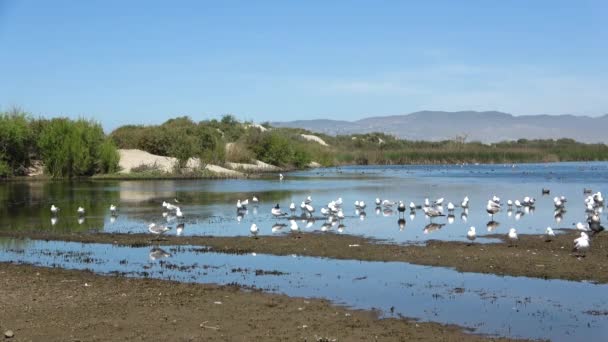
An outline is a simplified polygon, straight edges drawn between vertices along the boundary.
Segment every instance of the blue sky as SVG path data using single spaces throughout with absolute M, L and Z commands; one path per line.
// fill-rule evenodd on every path
M 178 115 L 191 115 L 196 121 L 233 112 L 239 119 L 262 121 L 326 118 L 351 120 L 376 115 L 404 114 L 420 110 L 497 110 L 518 114 L 568 114 L 597 116 L 608 113 L 608 1 L 227 1 L 68 1 L 0 0 L 0 111 L 18 106 L 36 115 L 96 118 L 109 130 L 126 123 L 158 123 Z

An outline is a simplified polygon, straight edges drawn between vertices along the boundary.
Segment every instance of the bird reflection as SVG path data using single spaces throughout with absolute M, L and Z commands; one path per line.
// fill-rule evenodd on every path
M 398 221 L 399 230 L 402 231 L 405 229 L 406 224 L 406 220 L 404 218 L 400 218 Z
M 424 234 L 428 234 L 441 229 L 445 224 L 431 223 L 430 223 L 424 227 L 424 231 L 423 229 Z
M 282 223 L 277 223 L 272 226 L 271 231 L 274 233 L 281 231 L 283 228 L 287 226 L 286 224 Z
M 488 222 L 486 226 L 487 226 L 487 231 L 490 232 L 494 231 L 494 230 L 500 226 L 500 223 L 496 221 L 492 220 Z
M 359 216 L 360 220 L 363 221 L 365 220 L 366 216 L 366 212 L 364 211 L 360 211 Z
M 449 224 L 453 224 L 455 220 L 455 216 L 453 214 L 449 214 L 447 217 L 447 221 Z
M 185 226 L 185 224 L 183 223 L 179 223 L 176 227 L 176 234 L 177 236 L 181 236 L 183 233 Z
M 381 208 L 380 207 L 376 207 L 375 209 L 375 213 L 376 215 L 380 215 L 381 211 Z
M 158 247 L 154 247 L 150 250 L 149 255 L 150 260 L 154 261 L 157 260 L 164 258 L 171 257 L 171 254 L 162 249 Z
M 329 222 L 324 223 L 321 227 L 321 231 L 327 231 L 331 229 L 331 223 Z
M 416 212 L 413 210 L 411 210 L 409 215 L 410 219 L 411 220 L 413 221 L 414 220 L 416 216 Z
M 463 222 L 467 222 L 468 218 L 468 214 L 466 210 L 462 212 L 461 215 L 461 219 Z
M 389 208 L 385 208 L 382 213 L 384 217 L 392 216 L 393 214 L 393 210 Z
M 78 220 L 78 224 L 81 225 L 85 222 L 85 218 L 83 217 L 79 217 Z
M 338 227 L 337 231 L 340 233 L 343 233 L 346 226 L 344 224 L 340 224 Z
M 52 226 L 56 225 L 56 224 L 58 220 L 58 218 L 56 217 L 51 217 L 51 224 Z

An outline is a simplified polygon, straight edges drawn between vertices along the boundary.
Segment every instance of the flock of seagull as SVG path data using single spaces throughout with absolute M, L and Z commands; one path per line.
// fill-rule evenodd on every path
M 582 190 L 586 196 L 584 201 L 587 218 L 586 225 L 579 221 L 574 227 L 581 232 L 579 237 L 574 240 L 574 249 L 578 256 L 584 257 L 586 252 L 590 247 L 591 237 L 604 230 L 600 218 L 604 205 L 604 200 L 601 192 L 592 193 L 589 189 Z M 374 202 L 377 214 L 382 210 L 391 213 L 395 206 L 399 214 L 398 224 L 402 230 L 405 226 L 405 213 L 409 208 L 410 218 L 414 217 L 417 210 L 422 210 L 431 223 L 425 227 L 425 233 L 441 228 L 445 224 L 433 223 L 434 218 L 445 216 L 443 206 L 445 198 L 439 198 L 433 201 L 426 198 L 421 206 L 411 201 L 407 207 L 403 201 L 393 201 L 385 199 L 376 198 Z M 343 231 L 345 215 L 343 210 L 344 200 L 340 197 L 324 205 L 318 210 L 325 220 L 320 230 L 325 231 L 337 224 L 339 233 Z M 296 203 L 291 202 L 288 208 L 290 213 L 283 211 L 278 203 L 271 209 L 271 215 L 276 218 L 289 218 L 290 229 L 293 233 L 299 231 Z M 514 206 L 520 214 L 523 207 L 526 212 L 534 210 L 536 199 L 530 196 L 526 196 L 521 200 L 506 200 L 509 216 Z M 302 217 L 308 218 L 308 227 L 312 226 L 316 210 L 311 196 L 307 196 L 299 205 Z M 183 213 L 180 207 L 176 204 L 180 202 L 174 198 L 175 204 L 162 201 L 163 215 L 168 222 L 175 218 L 183 218 Z M 487 201 L 486 212 L 493 218 L 488 224 L 488 231 L 499 223 L 492 224 L 494 215 L 501 211 L 504 205 L 499 197 L 495 195 Z M 554 217 L 559 224 L 566 209 L 567 198 L 563 196 L 558 196 L 553 198 L 555 210 Z M 160 236 L 171 230 L 171 226 L 160 224 L 150 223 L 147 230 L 152 234 Z M 242 200 L 238 199 L 236 205 L 237 217 L 242 217 L 250 204 L 249 199 Z M 356 213 L 363 220 L 365 216 L 366 202 L 358 199 L 354 204 Z M 516 246 L 518 239 L 517 230 L 511 227 L 507 235 L 510 246 Z M 463 219 L 465 222 L 469 207 L 469 197 L 464 197 L 459 206 L 463 209 Z M 476 228 L 472 225 L 467 232 L 467 237 L 472 243 L 477 237 Z M 551 227 L 547 227 L 545 231 L 545 241 L 550 242 L 555 237 L 555 233 Z M 250 234 L 257 239 L 260 230 L 254 222 L 250 227 Z M 448 218 L 453 217 L 453 213 L 457 206 L 451 202 L 447 203 Z M 60 209 L 53 204 L 50 209 L 52 216 L 52 220 L 57 218 Z M 183 222 L 176 225 L 176 235 L 182 235 L 185 226 Z M 112 219 L 117 216 L 118 211 L 115 205 L 111 204 L 109 209 Z M 272 231 L 277 232 L 288 225 L 278 222 L 273 226 Z M 77 212 L 80 221 L 85 215 L 85 209 L 79 205 Z M 252 205 L 257 207 L 259 203 L 258 197 L 254 195 L 251 200 Z M 542 189 L 543 196 L 549 194 L 549 189 Z

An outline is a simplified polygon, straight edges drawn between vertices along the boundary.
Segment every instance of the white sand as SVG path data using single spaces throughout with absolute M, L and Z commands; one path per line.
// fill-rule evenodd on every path
M 324 146 L 330 146 L 322 139 L 314 135 L 301 134 L 302 138 L 303 138 L 308 141 L 311 141 L 316 142 Z
M 119 165 L 121 169 L 120 173 L 130 173 L 132 169 L 141 165 L 155 166 L 160 170 L 167 173 L 172 172 L 177 162 L 177 158 L 154 155 L 145 151 L 136 149 L 119 149 L 120 158 Z M 245 175 L 240 172 L 228 169 L 212 164 L 206 164 L 205 169 L 218 174 L 233 177 L 241 177 Z M 197 158 L 190 158 L 186 164 L 186 168 L 195 169 L 201 167 L 201 161 Z

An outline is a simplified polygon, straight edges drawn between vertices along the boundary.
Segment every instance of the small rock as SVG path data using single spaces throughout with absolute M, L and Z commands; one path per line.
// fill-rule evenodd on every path
M 5 339 L 6 338 L 13 338 L 14 336 L 14 332 L 12 330 L 8 330 L 4 332 Z

